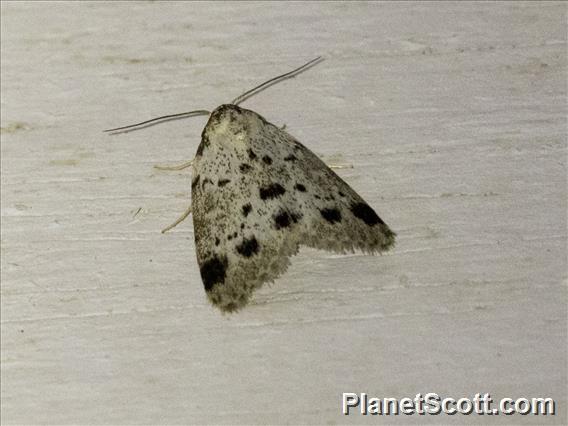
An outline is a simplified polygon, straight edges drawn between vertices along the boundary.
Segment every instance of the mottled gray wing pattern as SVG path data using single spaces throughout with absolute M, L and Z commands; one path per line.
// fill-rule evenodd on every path
M 222 105 L 212 113 L 203 133 L 193 166 L 192 201 L 197 258 L 205 288 L 210 301 L 224 311 L 233 311 L 245 306 L 254 289 L 266 282 L 271 282 L 285 271 L 290 262 L 289 257 L 297 253 L 300 245 L 343 253 L 358 250 L 367 253 L 377 253 L 394 245 L 395 235 L 368 204 L 348 185 L 307 148 L 285 132 L 268 122 L 255 112 L 232 105 Z

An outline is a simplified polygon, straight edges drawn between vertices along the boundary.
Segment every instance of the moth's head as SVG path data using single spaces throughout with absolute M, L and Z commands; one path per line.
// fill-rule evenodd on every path
M 241 108 L 232 104 L 225 104 L 216 108 L 211 114 L 208 122 L 205 128 L 206 133 L 209 137 L 214 136 L 226 137 L 237 140 L 247 137 L 250 130 L 256 123 L 256 114 L 249 110 Z
M 210 116 L 209 123 L 213 123 L 216 125 L 222 124 L 224 122 L 233 122 L 239 119 L 239 118 L 243 113 L 243 109 L 235 105 L 231 104 L 223 104 L 215 109 Z

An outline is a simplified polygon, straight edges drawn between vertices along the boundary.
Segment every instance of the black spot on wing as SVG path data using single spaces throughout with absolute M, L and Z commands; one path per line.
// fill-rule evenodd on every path
M 253 150 L 249 148 L 247 151 L 248 155 L 250 160 L 255 160 L 257 157 L 256 153 Z
M 217 236 L 215 240 L 215 244 L 217 247 L 220 243 L 220 240 Z
M 226 185 L 230 182 L 230 179 L 219 179 L 218 182 L 218 186 L 221 187 L 225 186 Z
M 339 210 L 335 208 L 327 208 L 323 209 L 320 209 L 320 212 L 323 218 L 327 221 L 332 224 L 341 221 L 341 214 Z
M 238 253 L 245 257 L 250 257 L 255 254 L 259 252 L 259 246 L 258 242 L 254 236 L 249 239 L 244 238 L 242 243 L 235 247 Z
M 272 163 L 273 162 L 271 157 L 267 155 L 266 155 L 262 157 L 263 162 L 268 165 L 271 165 Z
M 288 227 L 291 223 L 291 219 L 289 214 L 285 211 L 280 211 L 280 212 L 273 216 L 275 227 L 276 229 L 280 229 Z
M 382 220 L 368 204 L 362 202 L 360 203 L 356 203 L 351 206 L 351 210 L 354 215 L 358 218 L 365 222 L 367 225 L 372 226 L 378 223 L 383 224 L 385 223 Z
M 299 183 L 295 185 L 294 188 L 295 189 L 301 192 L 306 192 L 306 187 L 302 184 Z
M 291 154 L 289 155 L 283 159 L 285 160 L 283 161 L 296 161 L 297 159 L 297 157 L 295 155 Z
M 224 284 L 226 276 L 226 272 L 228 265 L 228 261 L 226 256 L 220 256 L 215 255 L 203 263 L 200 267 L 200 272 L 204 286 L 206 291 L 210 291 L 214 285 Z
M 248 173 L 246 172 L 250 171 L 251 167 L 250 165 L 246 163 L 242 163 L 241 165 L 240 163 L 239 170 L 243 173 Z
M 242 206 L 242 213 L 244 217 L 247 217 L 250 212 L 252 211 L 252 207 L 250 203 L 248 203 Z
M 286 191 L 283 186 L 277 183 L 272 183 L 272 184 L 259 188 L 259 194 L 261 199 L 264 200 L 270 199 L 277 198 L 284 194 Z
M 301 213 L 289 212 L 282 210 L 273 216 L 275 228 L 278 230 L 288 227 L 293 223 L 297 223 L 302 217 Z

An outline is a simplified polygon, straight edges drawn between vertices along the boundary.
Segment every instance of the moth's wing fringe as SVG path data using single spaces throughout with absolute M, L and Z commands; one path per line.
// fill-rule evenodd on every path
M 375 246 L 365 246 L 342 243 L 338 240 L 331 240 L 309 237 L 309 239 L 303 238 L 300 243 L 292 239 L 283 242 L 276 255 L 272 257 L 268 267 L 261 270 L 254 271 L 246 276 L 236 276 L 232 279 L 227 281 L 223 286 L 215 286 L 212 290 L 207 292 L 208 300 L 223 312 L 228 313 L 234 313 L 246 306 L 255 290 L 266 284 L 272 284 L 280 276 L 285 273 L 291 263 L 291 258 L 297 254 L 301 245 L 342 254 L 360 252 L 367 254 L 379 254 L 393 247 L 395 242 L 395 233 L 390 230 L 387 225 L 380 224 L 379 241 Z

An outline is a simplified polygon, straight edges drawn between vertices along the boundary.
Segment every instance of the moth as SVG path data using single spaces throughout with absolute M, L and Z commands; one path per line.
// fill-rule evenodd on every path
M 160 117 L 132 125 L 106 130 L 113 133 L 132 130 L 168 120 L 197 115 L 208 115 L 209 119 L 201 135 L 201 140 L 193 160 L 178 166 L 157 168 L 178 170 L 191 166 L 193 172 L 191 186 L 192 204 L 178 220 L 163 231 L 171 229 L 192 213 L 197 259 L 205 291 L 210 302 L 224 312 L 235 312 L 247 305 L 254 291 L 266 283 L 271 283 L 285 272 L 290 264 L 290 258 L 298 253 L 300 245 L 340 253 L 359 251 L 369 254 L 381 253 L 395 244 L 395 234 L 364 199 L 309 149 L 284 130 L 269 122 L 258 113 L 238 106 L 246 99 L 273 84 L 297 75 L 321 60 L 319 57 L 294 70 L 271 79 L 235 98 L 231 103 L 221 105 L 212 111 L 200 110 Z

